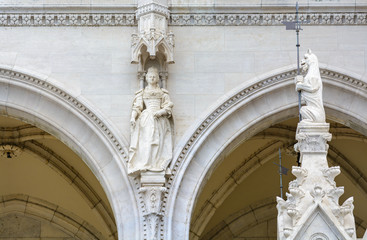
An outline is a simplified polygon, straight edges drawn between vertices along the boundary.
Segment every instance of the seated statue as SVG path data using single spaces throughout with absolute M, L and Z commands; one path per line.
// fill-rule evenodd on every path
M 149 68 L 146 77 L 147 86 L 143 89 L 137 92 L 133 102 L 131 118 L 131 141 L 129 151 L 128 173 L 131 174 L 143 171 L 164 171 L 167 167 L 172 158 L 173 140 L 172 142 L 173 134 L 172 114 L 171 110 L 174 104 L 170 101 L 168 91 L 159 87 L 159 75 L 157 69 L 153 68 Z
M 301 91 L 302 100 L 306 105 L 301 107 L 300 112 L 302 118 L 302 122 L 325 123 L 325 113 L 323 105 L 322 94 L 323 87 L 321 78 L 319 70 L 318 61 L 317 57 L 309 49 L 305 55 L 301 62 L 301 66 L 303 67 L 303 71 L 308 71 L 305 77 L 298 75 L 296 78 L 296 91 Z

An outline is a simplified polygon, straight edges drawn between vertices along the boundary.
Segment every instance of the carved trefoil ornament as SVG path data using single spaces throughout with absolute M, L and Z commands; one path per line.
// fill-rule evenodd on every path
M 289 184 L 289 193 L 287 193 L 287 200 L 277 197 L 278 221 L 278 240 L 284 240 L 323 239 L 321 240 L 333 239 L 356 240 L 356 233 L 353 212 L 353 197 L 348 198 L 342 205 L 339 205 L 339 199 L 344 192 L 344 187 L 337 187 L 334 180 L 336 176 L 340 174 L 340 167 L 329 167 L 327 161 L 328 146 L 327 141 L 331 141 L 331 135 L 329 132 L 329 124 L 325 122 L 325 113 L 322 104 L 322 84 L 320 74 L 318 68 L 317 57 L 309 50 L 306 55 L 306 60 L 303 61 L 304 69 L 308 71 L 305 77 L 301 76 L 297 76 L 295 80 L 296 84 L 296 91 L 300 90 L 305 104 L 301 109 L 302 120 L 298 125 L 296 133 L 296 138 L 298 142 L 295 146 L 296 152 L 300 152 L 301 167 L 293 167 L 292 172 L 297 178 Z

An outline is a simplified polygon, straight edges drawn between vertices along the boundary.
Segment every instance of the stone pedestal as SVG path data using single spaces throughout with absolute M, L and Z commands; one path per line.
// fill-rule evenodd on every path
M 298 124 L 296 136 L 298 142 L 295 146 L 295 150 L 300 152 L 301 158 L 301 167 L 293 167 L 292 174 L 296 176 L 296 180 L 289 183 L 289 190 L 286 201 L 278 197 L 277 199 L 278 219 L 278 240 L 314 240 L 319 239 L 323 240 L 342 239 L 349 240 L 356 239 L 355 226 L 353 212 L 353 197 L 346 200 L 343 205 L 339 206 L 339 198 L 344 192 L 344 187 L 337 187 L 334 179 L 340 172 L 340 167 L 328 167 L 327 160 L 327 156 L 328 146 L 327 141 L 331 141 L 331 135 L 329 132 L 329 124 L 325 123 L 308 123 L 302 122 Z
M 158 240 L 163 239 L 159 231 L 163 228 L 162 224 L 163 215 L 161 211 L 162 202 L 164 194 L 167 190 L 165 186 L 165 172 L 163 171 L 161 172 L 141 172 L 141 186 L 139 190 L 141 200 L 143 204 L 143 211 L 144 223 L 143 230 L 144 228 L 144 233 L 143 240 Z

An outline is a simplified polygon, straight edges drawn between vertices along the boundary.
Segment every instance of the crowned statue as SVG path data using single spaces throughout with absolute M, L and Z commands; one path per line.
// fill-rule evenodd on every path
M 147 171 L 160 172 L 165 170 L 172 159 L 173 141 L 173 131 L 172 110 L 173 104 L 170 99 L 168 91 L 159 87 L 159 74 L 156 68 L 152 67 L 147 70 L 146 78 L 147 86 L 143 89 L 136 92 L 132 108 L 131 121 L 131 141 L 129 151 L 128 173 L 131 174 Z

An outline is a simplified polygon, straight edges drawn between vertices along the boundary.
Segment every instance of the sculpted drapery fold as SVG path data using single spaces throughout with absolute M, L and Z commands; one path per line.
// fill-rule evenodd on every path
M 172 138 L 173 134 L 172 111 L 173 104 L 170 99 L 168 91 L 159 87 L 158 84 L 159 77 L 158 72 L 155 68 L 149 68 L 146 78 L 148 85 L 143 89 L 137 92 L 133 102 L 131 121 L 131 142 L 129 152 L 129 173 L 132 173 L 144 171 L 164 171 L 167 167 L 172 158 L 172 151 L 173 147 Z

